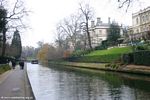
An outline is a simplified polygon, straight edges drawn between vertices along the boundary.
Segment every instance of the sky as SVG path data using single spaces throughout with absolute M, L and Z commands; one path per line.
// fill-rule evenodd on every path
M 118 22 L 119 24 L 130 25 L 131 27 L 132 23 L 132 13 L 134 13 L 140 10 L 149 6 L 150 6 L 150 1 L 148 0 L 139 0 L 131 5 L 127 12 L 126 11 L 126 7 L 122 8 L 123 9 L 118 9 L 118 5 L 117 0 L 25 0 L 26 8 L 33 12 L 28 16 L 28 20 L 27 20 L 30 27 L 30 28 L 25 31 L 25 32 L 21 34 L 22 40 L 22 45 L 25 46 L 30 46 L 37 47 L 37 43 L 38 41 L 42 41 L 45 43 L 54 43 L 54 42 L 56 38 L 56 26 L 59 21 L 69 16 L 77 11 L 78 11 L 79 5 L 79 3 L 86 2 L 87 2 L 91 5 L 90 6 L 94 8 L 95 12 L 95 18 L 97 17 L 101 17 L 101 19 L 103 22 L 107 22 L 108 17 L 111 17 L 111 21 L 114 20 Z

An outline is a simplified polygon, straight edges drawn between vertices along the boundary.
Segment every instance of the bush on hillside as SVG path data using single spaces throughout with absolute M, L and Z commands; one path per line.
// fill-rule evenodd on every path
M 148 45 L 144 45 L 140 46 L 136 46 L 135 50 L 136 48 L 136 51 L 144 50 L 148 50 L 149 49 Z
M 141 65 L 145 65 L 150 66 L 150 51 L 137 51 L 139 52 L 134 52 L 133 54 L 134 64 Z
M 133 64 L 131 63 L 138 65 L 145 65 L 150 66 L 150 51 L 147 51 L 143 50 L 141 51 L 137 51 L 132 53 L 124 54 L 122 56 L 122 62 L 125 64 Z
M 97 46 L 93 49 L 96 50 L 101 50 L 108 49 L 106 47 L 102 46 Z
M 129 53 L 127 54 L 123 54 L 121 59 L 124 64 L 129 64 L 133 63 L 133 53 Z
M 101 42 L 101 45 L 95 47 L 94 50 L 103 50 L 108 48 L 108 42 L 109 41 L 105 40 Z

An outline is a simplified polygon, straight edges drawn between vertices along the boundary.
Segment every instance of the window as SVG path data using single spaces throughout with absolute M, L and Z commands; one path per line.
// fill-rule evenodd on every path
M 145 22 L 145 16 L 143 14 L 142 18 L 142 22 Z
M 149 18 L 147 14 L 146 17 L 146 21 L 149 21 Z
M 138 18 L 136 18 L 136 24 L 138 24 Z
M 99 33 L 102 34 L 102 30 L 99 30 Z
M 102 30 L 99 30 L 99 32 L 97 35 L 99 36 L 97 37 L 102 36 Z
M 137 28 L 136 33 L 139 33 L 139 30 Z

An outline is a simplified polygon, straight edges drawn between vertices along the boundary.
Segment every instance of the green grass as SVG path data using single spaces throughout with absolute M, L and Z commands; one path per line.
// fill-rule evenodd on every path
M 69 58 L 68 60 L 70 61 L 79 62 L 94 63 L 106 63 L 117 62 L 121 62 L 122 56 L 122 54 L 131 53 L 133 49 L 131 48 L 133 47 L 121 47 L 123 48 L 115 47 L 117 48 L 113 48 L 105 50 L 97 50 L 89 52 L 84 53 L 84 55 L 80 56 L 73 56 L 73 58 Z M 80 52 L 75 52 L 76 54 Z M 79 53 L 78 55 L 80 55 Z
M 116 54 L 121 54 L 128 53 L 132 52 L 132 47 L 124 47 L 120 48 L 114 48 L 106 50 L 97 50 L 90 53 L 84 56 L 96 56 L 103 55 Z
M 0 65 L 0 74 L 1 74 L 11 69 L 9 65 L 7 64 L 2 64 L 4 65 Z

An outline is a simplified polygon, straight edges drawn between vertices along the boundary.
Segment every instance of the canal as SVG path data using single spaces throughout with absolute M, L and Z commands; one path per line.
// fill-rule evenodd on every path
M 52 66 L 50 65 L 47 67 L 41 65 L 28 63 L 27 66 L 27 70 L 29 78 L 36 100 L 150 100 L 150 77 L 133 75 L 127 74 L 114 73 L 110 72 L 98 71 L 94 71 L 90 70 L 73 68 L 61 66 Z

